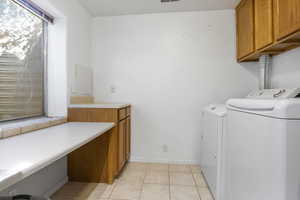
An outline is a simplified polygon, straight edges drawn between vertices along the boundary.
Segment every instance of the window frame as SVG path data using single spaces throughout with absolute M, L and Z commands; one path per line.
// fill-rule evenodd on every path
M 48 28 L 49 24 L 47 22 L 43 21 L 43 30 L 44 28 L 43 35 L 43 40 L 44 58 L 44 66 L 43 88 L 43 116 L 48 116 Z
M 30 0 L 10 0 L 19 5 L 33 14 L 40 18 L 44 21 L 51 23 L 54 23 L 54 17 L 47 12 L 41 8 L 36 4 Z

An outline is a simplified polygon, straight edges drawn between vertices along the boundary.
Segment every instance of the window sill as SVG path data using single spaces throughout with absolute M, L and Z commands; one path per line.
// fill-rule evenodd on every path
M 4 122 L 0 123 L 0 139 L 16 136 L 34 131 L 62 124 L 67 122 L 67 118 L 65 117 L 37 117 L 35 118 L 34 118 L 19 120 L 8 122 Z

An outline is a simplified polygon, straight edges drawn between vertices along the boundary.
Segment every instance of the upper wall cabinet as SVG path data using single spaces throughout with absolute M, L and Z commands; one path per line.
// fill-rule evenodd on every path
M 237 30 L 237 45 L 238 43 L 237 50 L 237 54 L 239 59 L 244 57 L 254 52 L 254 18 L 253 13 L 254 5 L 253 0 L 248 0 L 246 1 L 242 1 L 236 10 Z
M 286 51 L 300 46 L 300 0 L 242 0 L 236 9 L 237 29 L 237 59 L 239 62 L 250 61 L 257 61 L 261 55 L 267 54 L 276 55 Z
M 279 40 L 295 32 L 300 30 L 300 0 L 275 0 L 276 15 L 277 15 L 276 19 L 277 25 L 277 32 L 276 36 L 278 40 Z
M 256 50 L 258 50 L 272 44 L 274 40 L 273 21 L 273 0 L 255 0 L 254 3 L 255 10 L 254 8 L 255 16 L 255 44 Z

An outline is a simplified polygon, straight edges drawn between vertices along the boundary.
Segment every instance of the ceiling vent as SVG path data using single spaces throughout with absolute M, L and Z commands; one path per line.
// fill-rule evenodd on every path
M 165 3 L 176 2 L 180 0 L 161 0 L 161 3 Z

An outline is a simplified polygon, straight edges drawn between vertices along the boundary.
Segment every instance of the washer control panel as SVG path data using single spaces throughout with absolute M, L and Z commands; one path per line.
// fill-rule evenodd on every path
M 299 96 L 300 96 L 300 88 L 294 88 L 290 89 L 272 89 L 256 90 L 251 92 L 247 97 L 247 98 L 252 99 L 282 99 L 295 98 Z

